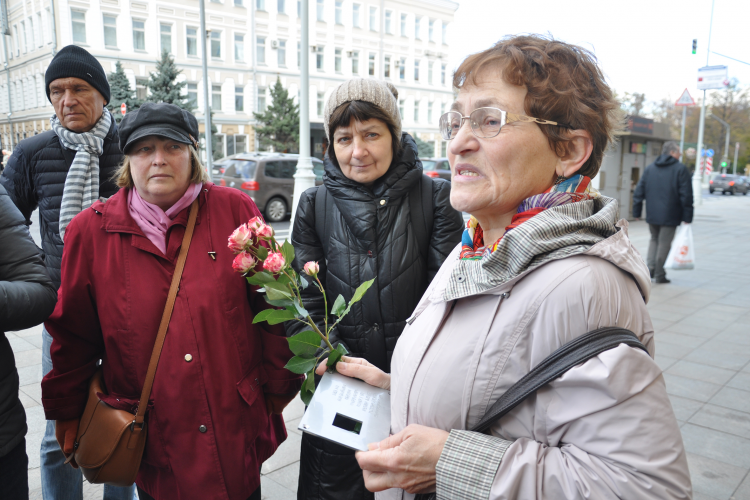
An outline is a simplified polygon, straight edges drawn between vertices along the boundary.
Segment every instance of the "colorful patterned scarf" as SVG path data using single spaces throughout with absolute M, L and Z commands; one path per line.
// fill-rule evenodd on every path
M 600 197 L 599 192 L 591 186 L 591 178 L 580 175 L 576 175 L 558 184 L 554 185 L 542 194 L 532 196 L 522 201 L 512 219 L 511 224 L 505 228 L 505 233 L 520 225 L 546 209 L 562 205 Z M 476 218 L 471 216 L 462 237 L 462 248 L 459 259 L 468 260 L 479 260 L 497 249 L 502 237 L 489 246 L 484 246 L 483 231 Z

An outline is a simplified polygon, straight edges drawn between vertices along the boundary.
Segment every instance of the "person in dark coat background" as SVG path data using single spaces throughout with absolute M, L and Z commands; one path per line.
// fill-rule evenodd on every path
M 63 48 L 56 54 L 45 72 L 46 93 L 56 113 L 50 120 L 52 129 L 21 141 L 15 148 L 0 179 L 8 194 L 30 225 L 32 212 L 39 208 L 39 223 L 45 264 L 56 290 L 60 285 L 60 272 L 65 228 L 74 216 L 100 198 L 106 199 L 114 194 L 118 189 L 111 179 L 122 159 L 118 141 L 118 128 L 106 106 L 110 98 L 110 89 L 105 72 L 98 60 L 81 47 L 71 45 Z M 65 499 L 82 500 L 82 473 L 64 465 L 64 457 L 55 438 L 54 421 L 48 421 L 41 447 L 41 466 L 42 490 L 45 500 Z M 135 488 L 105 485 L 103 495 L 104 500 L 132 500 Z M 43 328 L 42 364 L 43 374 L 53 369 L 50 354 L 51 336 Z
M 25 438 L 27 428 L 25 411 L 19 398 L 19 378 L 12 349 L 5 332 L 30 328 L 44 321 L 53 311 L 57 298 L 56 291 L 42 260 L 41 252 L 32 239 L 23 217 L 8 196 L 4 187 L 0 186 L 0 288 L 0 498 L 7 500 L 28 499 L 28 461 Z
M 661 154 L 652 165 L 647 166 L 636 188 L 633 199 L 633 218 L 640 219 L 644 200 L 646 204 L 646 218 L 651 234 L 647 259 L 647 264 L 655 283 L 671 283 L 666 277 L 664 266 L 677 227 L 682 223 L 691 224 L 693 217 L 693 197 L 690 173 L 685 165 L 679 162 L 680 154 L 678 143 L 669 140 L 663 146 Z
M 342 342 L 353 356 L 364 358 L 385 371 L 390 371 L 391 356 L 408 318 L 448 254 L 460 243 L 463 227 L 462 215 L 450 206 L 450 183 L 424 176 L 414 139 L 402 132 L 397 100 L 398 91 L 391 85 L 372 79 L 354 79 L 343 83 L 333 91 L 326 105 L 324 123 L 329 143 L 325 164 L 324 185 L 303 192 L 295 217 L 291 240 L 296 252 L 294 266 L 298 273 L 307 261 L 318 261 L 320 268 L 319 276 L 329 298 L 329 306 L 340 293 L 348 301 L 361 283 L 374 278 L 375 283 L 331 334 L 332 343 Z M 375 496 L 365 489 L 362 472 L 351 450 L 308 434 L 302 434 L 298 499 L 369 499 Z M 326 311 L 321 293 L 309 286 L 302 294 L 304 305 L 316 322 L 321 325 Z M 287 324 L 287 335 L 291 336 L 305 329 L 298 322 Z

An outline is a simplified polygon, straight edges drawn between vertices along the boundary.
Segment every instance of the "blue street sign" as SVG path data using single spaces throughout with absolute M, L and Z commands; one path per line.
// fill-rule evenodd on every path
M 703 150 L 702 156 L 707 157 L 713 157 L 714 155 L 714 150 L 710 149 L 706 149 L 708 150 Z

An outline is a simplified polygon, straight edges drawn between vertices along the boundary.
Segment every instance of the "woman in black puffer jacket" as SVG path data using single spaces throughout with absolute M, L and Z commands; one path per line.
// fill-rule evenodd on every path
M 331 343 L 344 343 L 352 356 L 361 357 L 389 373 L 392 353 L 408 318 L 446 257 L 460 241 L 463 229 L 462 216 L 450 206 L 450 183 L 424 176 L 414 140 L 406 133 L 402 134 L 396 91 L 390 84 L 369 79 L 354 79 L 341 84 L 329 98 L 325 111 L 325 126 L 329 141 L 323 186 L 312 188 L 303 193 L 295 216 L 292 239 L 296 254 L 294 266 L 298 272 L 307 261 L 317 261 L 320 266 L 319 276 L 329 297 L 334 298 L 341 294 L 348 301 L 361 282 L 376 279 L 371 288 L 331 334 Z M 369 499 L 375 496 L 365 489 L 361 470 L 351 450 L 305 433 L 302 440 L 298 499 Z M 326 313 L 322 295 L 312 286 L 302 292 L 303 304 L 315 321 L 322 325 Z M 289 322 L 286 335 L 292 336 L 306 328 L 300 322 Z

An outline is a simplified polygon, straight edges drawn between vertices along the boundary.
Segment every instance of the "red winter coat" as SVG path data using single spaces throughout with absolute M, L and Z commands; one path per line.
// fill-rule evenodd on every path
M 246 499 L 260 486 L 259 467 L 287 437 L 281 415 L 267 416 L 264 394 L 288 394 L 299 390 L 302 378 L 282 368 L 291 356 L 282 326 L 252 325 L 254 314 L 270 306 L 231 267 L 233 256 L 227 247 L 227 238 L 238 225 L 260 214 L 253 201 L 239 191 L 207 184 L 199 196 L 200 210 L 149 402 L 147 447 L 136 483 L 156 499 Z M 53 369 L 42 381 L 42 397 L 47 420 L 80 418 L 84 410 L 89 380 L 96 370 L 97 360 L 102 359 L 104 378 L 111 406 L 131 410 L 139 399 L 188 218 L 188 208 L 176 216 L 168 229 L 166 258 L 142 233 L 127 210 L 127 189 L 121 190 L 105 203 L 98 202 L 74 218 L 67 228 L 62 263 L 62 280 L 56 310 L 45 324 L 53 339 L 51 350 Z M 208 254 L 216 251 L 216 261 Z

